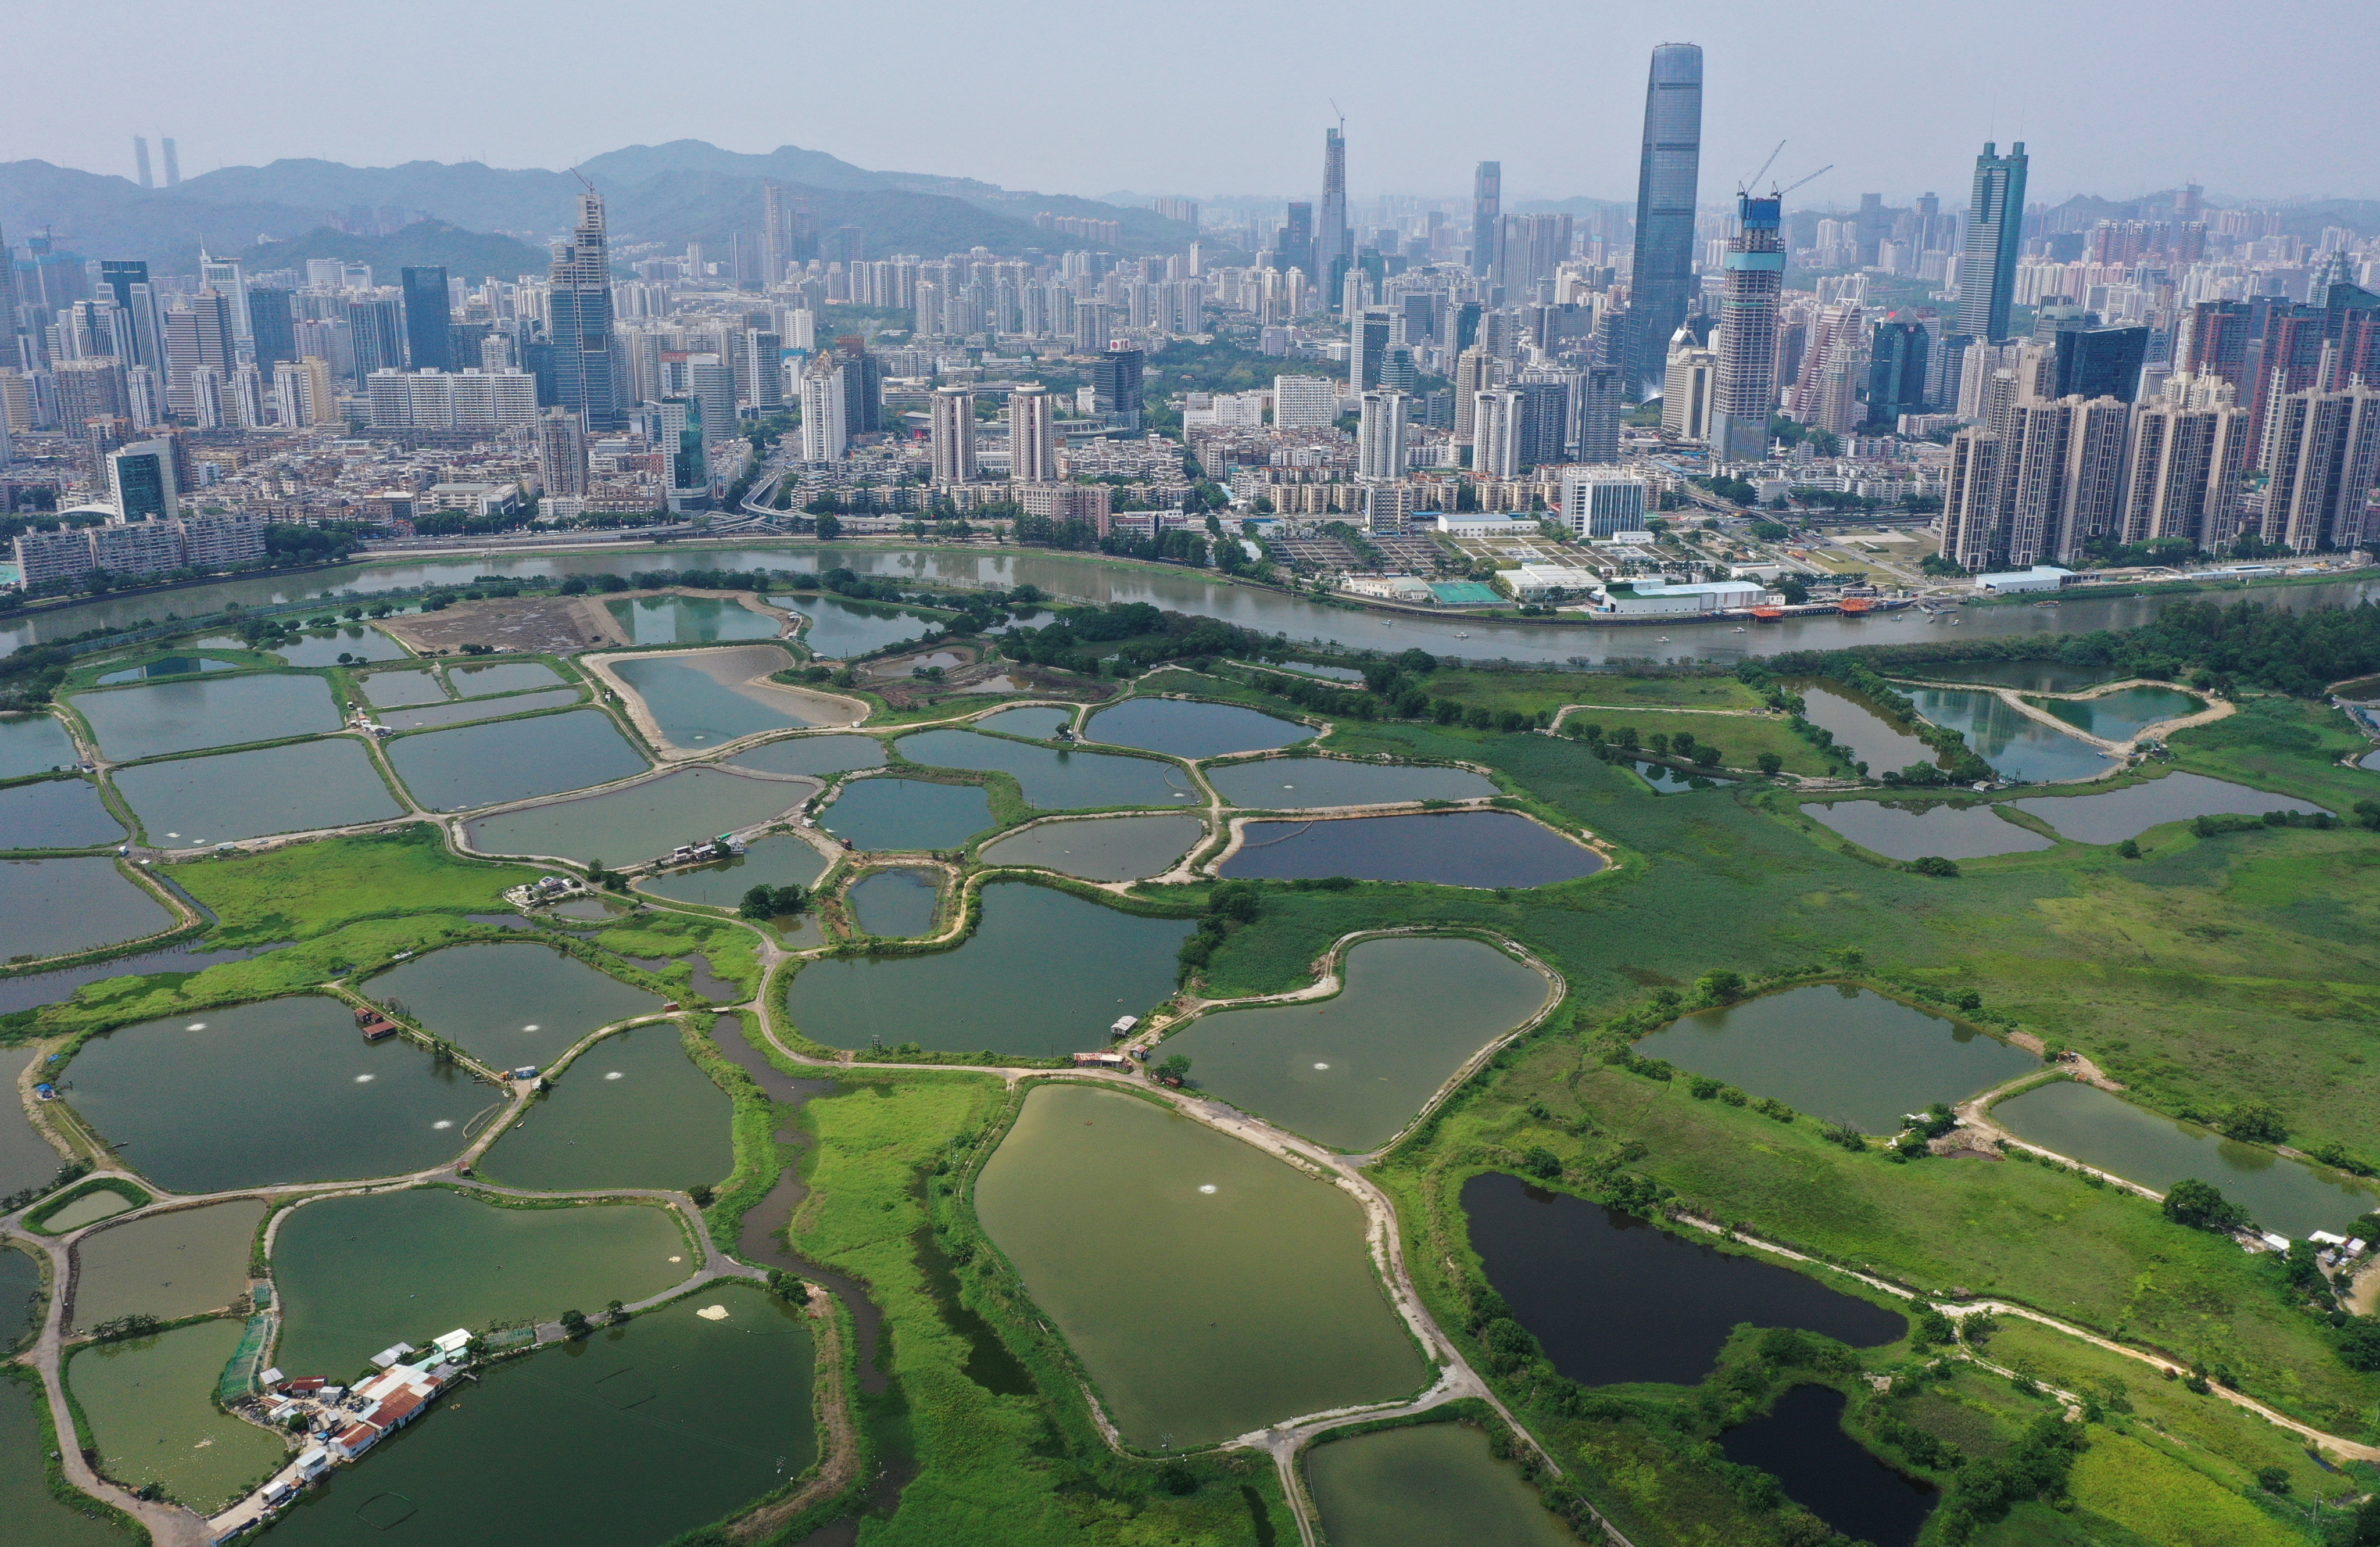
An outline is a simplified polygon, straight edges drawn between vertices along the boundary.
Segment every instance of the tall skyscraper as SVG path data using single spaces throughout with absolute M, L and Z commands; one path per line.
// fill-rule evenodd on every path
M 297 358 L 294 342 L 294 316 L 290 291 L 277 287 L 257 286 L 250 289 L 249 294 L 254 362 L 259 371 L 268 377 L 276 362 Z
M 146 138 L 141 136 L 134 136 L 133 142 L 136 157 L 138 183 L 142 189 L 151 189 L 154 187 L 148 143 Z
M 763 183 L 764 212 L 761 235 L 762 283 L 764 287 L 783 283 L 785 276 L 785 265 L 791 255 L 792 228 L 783 186 L 773 181 Z
M 938 484 L 963 483 L 974 480 L 978 472 L 976 424 L 974 393 L 964 386 L 944 386 L 937 391 L 931 402 L 930 442 L 933 481 Z
M 1397 480 L 1405 473 L 1405 429 L 1409 399 L 1407 394 L 1388 389 L 1363 393 L 1357 440 L 1356 473 L 1359 478 L 1370 480 Z
M 236 352 L 229 300 L 210 286 L 190 298 L 185 308 L 166 314 L 165 341 L 168 405 L 175 414 L 187 416 L 194 412 L 189 383 L 190 371 L 200 367 L 212 367 L 222 380 L 231 377 Z
M 578 221 L 569 242 L 557 245 L 551 270 L 548 302 L 555 405 L 578 414 L 589 430 L 613 430 L 621 427 L 614 388 L 612 350 L 613 296 L 603 199 L 590 188 L 580 195 Z
M 1395 320 L 1387 308 L 1374 307 L 1350 312 L 1349 329 L 1349 396 L 1359 398 L 1366 392 L 1382 385 L 1382 371 Z
M 1494 263 L 1496 244 L 1500 233 L 1500 162 L 1484 161 L 1477 163 L 1475 175 L 1474 215 L 1470 256 L 1471 273 L 1481 278 L 1488 275 Z
M 1010 393 L 1008 401 L 1011 446 L 1011 478 L 1019 483 L 1042 484 L 1059 481 L 1055 458 L 1054 404 L 1046 388 L 1038 383 L 1024 383 Z
M 182 178 L 179 171 L 176 140 L 173 138 L 167 137 L 161 139 L 164 182 L 167 187 L 177 187 Z
M 805 363 L 799 385 L 801 456 L 808 464 L 841 461 L 846 449 L 844 374 L 831 353 L 813 354 Z
M 1578 396 L 1574 416 L 1577 426 L 1577 460 L 1592 464 L 1613 464 L 1619 461 L 1619 433 L 1625 383 L 1624 368 L 1613 365 L 1588 366 L 1574 389 Z M 1704 413 L 1707 411 L 1707 374 L 1705 375 Z
M 2010 312 L 2015 287 L 2015 269 L 2021 248 L 2028 162 L 2023 142 L 2015 142 L 2006 157 L 1997 154 L 1997 145 L 1987 142 L 1977 159 L 1969 212 L 1967 240 L 1960 272 L 1961 299 L 1957 331 L 1973 338 L 1997 343 L 2009 338 Z
M 214 258 L 200 250 L 200 284 L 219 292 L 228 303 L 237 339 L 246 340 L 250 337 L 246 282 L 239 260 Z
M 1725 280 L 1713 378 L 1709 439 L 1714 458 L 1725 462 L 1757 462 L 1767 455 L 1768 418 L 1777 403 L 1777 319 L 1785 260 L 1781 237 L 1781 200 L 1777 198 L 1756 199 L 1747 194 L 1738 198 L 1740 229 L 1725 257 Z
M 1284 272 L 1294 269 L 1303 272 L 1310 283 L 1318 278 L 1315 247 L 1314 207 L 1310 202 L 1294 201 L 1287 204 L 1285 223 L 1279 230 L 1274 245 L 1279 267 Z
M 411 369 L 451 370 L 456 369 L 452 357 L 449 327 L 452 314 L 445 267 L 403 267 L 400 276 L 407 360 Z
M 579 497 L 587 492 L 589 471 L 584 428 L 577 415 L 557 408 L 546 410 L 538 423 L 540 472 L 543 493 L 548 496 Z
M 1699 44 L 1664 43 L 1654 51 L 1649 71 L 1641 153 L 1633 261 L 1630 289 L 1627 365 L 1634 381 L 1647 386 L 1661 381 L 1669 340 L 1685 319 L 1693 291 L 1693 260 L 1702 110 L 1703 58 Z
M 1869 372 L 1867 385 L 1867 419 L 1894 425 L 1901 415 L 1924 412 L 1930 336 L 1923 324 L 1896 317 L 1875 322 L 1869 342 Z
M 1346 151 L 1342 127 L 1326 129 L 1323 185 L 1316 238 L 1316 279 L 1321 285 L 1326 301 L 1335 311 L 1342 286 L 1343 266 L 1352 257 L 1346 199 Z

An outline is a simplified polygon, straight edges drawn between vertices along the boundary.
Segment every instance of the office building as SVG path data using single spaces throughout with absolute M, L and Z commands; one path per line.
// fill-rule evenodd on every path
M 1318 269 L 1312 276 L 1322 287 L 1322 294 L 1335 302 L 1341 295 L 1344 268 L 1353 256 L 1347 215 L 1345 141 L 1342 127 L 1326 130 L 1323 186 L 1316 238 Z
M 106 461 L 111 497 L 120 516 L 128 521 L 170 520 L 178 514 L 177 489 L 172 446 L 162 439 L 132 443 L 110 453 Z M 162 567 L 177 567 L 177 561 Z
M 1104 350 L 1092 366 L 1091 376 L 1096 411 L 1106 417 L 1111 426 L 1137 434 L 1143 428 L 1142 352 L 1135 348 Z
M 2248 462 L 2248 416 L 2231 385 L 2217 374 L 2168 376 L 2158 397 L 2140 405 L 2132 415 L 2121 526 L 2122 540 L 2129 544 L 2173 538 L 2203 549 L 2213 549 L 2232 538 L 2236 494 Z
M 1523 466 L 1522 453 L 1524 399 L 1518 390 L 1496 389 L 1475 393 L 1473 409 L 1473 469 L 1486 477 L 1507 479 L 1517 477 Z
M 1698 44 L 1667 43 L 1655 49 L 1649 70 L 1644 121 L 1625 358 L 1633 381 L 1647 390 L 1665 374 L 1667 342 L 1685 320 L 1694 287 L 1693 262 L 1702 109 L 1703 55 Z
M 1382 385 L 1382 370 L 1394 327 L 1394 316 L 1388 308 L 1373 307 L 1349 310 L 1349 396 L 1360 399 L 1363 393 Z
M 1279 228 L 1274 244 L 1277 265 L 1282 272 L 1298 271 L 1310 281 L 1317 278 L 1314 213 L 1314 206 L 1311 202 L 1293 201 L 1287 205 L 1284 224 Z
M 430 370 L 447 371 L 455 369 L 449 329 L 452 317 L 446 268 L 435 267 L 406 267 L 400 270 L 400 289 L 407 368 L 416 371 Z
M 841 461 L 847 446 L 844 375 L 833 355 L 815 354 L 805 362 L 799 386 L 801 458 L 806 464 Z
M 882 432 L 883 363 L 856 337 L 841 340 L 841 368 L 844 376 L 844 408 L 846 431 L 851 435 L 874 434 Z
M 295 346 L 294 318 L 291 291 L 277 286 L 251 286 L 248 292 L 253 362 L 261 372 L 270 372 L 278 362 L 298 358 Z
M 405 367 L 405 323 L 399 298 L 394 295 L 350 294 L 346 304 L 346 336 L 352 355 L 352 374 L 359 384 L 380 370 L 402 370 Z
M 177 143 L 173 137 L 161 138 L 161 146 L 165 187 L 170 187 L 178 186 L 181 180 L 178 163 Z
M 674 394 L 663 397 L 656 406 L 657 433 L 653 435 L 653 445 L 664 456 L 670 510 L 676 511 L 707 503 L 710 482 L 708 456 L 705 448 L 705 403 L 698 397 Z
M 1366 393 L 1361 399 L 1356 455 L 1356 475 L 1360 479 L 1392 480 L 1402 478 L 1406 469 L 1405 432 L 1410 399 L 1404 393 L 1383 389 Z
M 144 191 L 154 187 L 150 153 L 147 139 L 142 136 L 134 136 L 133 142 L 136 157 L 137 177 L 139 185 Z
M 1621 366 L 1603 364 L 1587 367 L 1572 387 L 1575 454 L 1578 460 L 1594 465 L 1617 462 L 1626 373 Z M 1708 372 L 1705 373 L 1705 415 L 1707 411 Z
M 2129 404 L 2136 400 L 2151 332 L 2146 326 L 2085 326 L 2058 330 L 2055 335 L 2055 393 L 2058 396 L 2079 395 L 2088 398 L 2112 396 Z
M 547 299 L 554 405 L 579 415 L 589 431 L 609 431 L 621 428 L 613 366 L 613 304 L 603 199 L 590 189 L 580 196 L 578 217 L 570 240 L 557 248 L 551 269 Z
M 1619 533 L 1643 532 L 1649 506 L 1645 479 L 1640 475 L 1616 466 L 1601 465 L 1566 469 L 1560 480 L 1561 518 L 1576 535 L 1586 538 L 1609 538 Z
M 931 400 L 930 441 L 932 477 L 936 485 L 971 482 L 978 477 L 977 431 L 974 393 L 963 386 L 945 386 L 938 390 Z
M 203 288 L 212 288 L 224 297 L 230 310 L 235 338 L 244 342 L 250 337 L 246 280 L 239 260 L 212 258 L 202 249 L 200 253 L 200 282 Z
M 2023 142 L 2014 142 L 2007 157 L 1997 154 L 1997 145 L 1988 142 L 1977 159 L 1969 212 L 1966 244 L 1959 272 L 1961 297 L 1956 331 L 1989 344 L 2005 341 L 2010 336 L 2010 314 L 2014 294 L 2016 263 L 2021 253 L 2028 162 Z
M 1868 368 L 1865 422 L 1897 424 L 1900 416 L 1925 412 L 1931 338 L 1923 323 L 1889 318 L 1874 322 L 1868 340 Z
M 200 367 L 212 368 L 227 380 L 234 367 L 237 346 L 229 298 L 211 286 L 188 298 L 187 305 L 164 314 L 167 402 L 174 414 L 187 416 L 192 412 L 188 373 Z
M 1328 429 L 1338 421 L 1340 393 L 1337 381 L 1330 378 L 1309 375 L 1278 375 L 1274 381 L 1274 427 L 1280 429 Z
M 1780 227 L 1780 199 L 1738 196 L 1739 230 L 1724 258 L 1724 285 L 1713 376 L 1709 437 L 1714 459 L 1728 463 L 1757 462 L 1767 456 L 1768 419 L 1778 399 L 1778 313 L 1785 260 Z
M 1008 399 L 1011 453 L 1010 476 L 1014 482 L 1028 484 L 1047 484 L 1058 481 L 1055 450 L 1055 404 L 1045 387 L 1038 383 L 1024 383 L 1010 393 Z
M 1470 254 L 1470 271 L 1475 277 L 1486 278 L 1496 265 L 1498 237 L 1500 234 L 1500 162 L 1478 162 L 1475 175 L 1474 213 Z
M 1696 344 L 1691 331 L 1682 327 L 1672 336 L 1668 356 L 1663 395 L 1663 429 L 1667 434 L 1695 442 L 1707 439 L 1716 351 Z
M 577 415 L 557 407 L 545 411 L 537 421 L 540 472 L 543 494 L 552 497 L 577 497 L 587 494 L 589 483 L 589 466 L 583 422 Z

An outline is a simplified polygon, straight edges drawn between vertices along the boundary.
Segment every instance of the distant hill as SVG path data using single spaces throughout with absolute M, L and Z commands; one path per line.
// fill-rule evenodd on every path
M 452 276 L 475 284 L 489 275 L 506 280 L 546 272 L 550 253 L 501 235 L 468 231 L 441 220 L 417 222 L 385 236 L 358 236 L 333 227 L 319 227 L 291 240 L 257 244 L 240 255 L 249 272 L 299 267 L 309 259 L 335 259 L 371 264 L 377 283 L 392 284 L 402 266 L 443 266 Z

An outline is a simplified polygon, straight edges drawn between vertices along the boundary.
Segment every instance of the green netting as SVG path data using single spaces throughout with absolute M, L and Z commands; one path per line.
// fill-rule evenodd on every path
M 249 1318 L 241 1339 L 219 1380 L 218 1399 L 227 1405 L 249 1396 L 254 1390 L 272 1322 L 270 1314 L 259 1313 Z

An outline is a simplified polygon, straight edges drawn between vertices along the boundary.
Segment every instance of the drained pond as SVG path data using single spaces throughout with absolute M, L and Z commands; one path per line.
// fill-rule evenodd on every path
M 993 824 L 989 798 L 983 787 L 887 777 L 851 780 L 819 816 L 820 826 L 835 838 L 847 840 L 858 850 L 909 852 L 957 849 Z
M 1147 750 L 1194 760 L 1241 753 L 1278 749 L 1318 734 L 1313 727 L 1243 707 L 1200 701 L 1139 697 L 1094 714 L 1085 731 L 1087 740 Z
M 1788 1392 L 1769 1413 L 1720 1433 L 1718 1442 L 1729 1461 L 1777 1476 L 1785 1493 L 1846 1538 L 1871 1543 L 1876 1547 L 1912 1547 L 1940 1496 L 1935 1486 L 1893 1469 L 1860 1445 L 1841 1426 L 1846 1400 L 1841 1393 L 1820 1385 L 1802 1385 Z
M 123 762 L 176 753 L 333 731 L 340 729 L 340 716 L 325 680 L 310 674 L 261 673 L 212 679 L 206 677 L 76 694 L 70 704 L 90 724 L 103 752 L 113 761 Z
M 1414 1547 L 1426 1543 L 1463 1543 L 1464 1547 L 1576 1547 L 1579 1538 L 1547 1508 L 1514 1463 L 1496 1459 L 1485 1431 L 1469 1424 L 1439 1420 L 1319 1443 L 1306 1453 L 1303 1469 L 1331 1547 Z
M 566 1541 L 573 1547 L 648 1547 L 704 1525 L 797 1478 L 817 1457 L 812 1396 L 814 1348 L 807 1316 L 754 1285 L 728 1282 L 570 1344 L 503 1363 L 374 1449 L 367 1462 L 304 1495 L 262 1539 L 277 1547 L 380 1547 L 407 1541 L 447 1547 L 516 1547 L 524 1541 Z
M 1042 886 L 995 881 L 982 888 L 979 923 L 972 935 L 955 948 L 917 956 L 815 960 L 802 969 L 786 993 L 790 1019 L 813 1041 L 852 1049 L 914 1042 L 932 1051 L 992 1051 L 1051 1058 L 1106 1045 L 1109 1026 L 1123 1015 L 1140 1016 L 1172 994 L 1178 949 L 1192 928 L 1191 920 L 1138 917 Z
M 1349 950 L 1342 991 L 1329 999 L 1209 1013 L 1166 1040 L 1160 1052 L 1190 1056 L 1196 1087 L 1275 1124 L 1342 1151 L 1369 1151 L 1391 1139 L 1450 1077 L 1480 1048 L 1527 1021 L 1542 1005 L 1548 986 L 1543 975 L 1484 942 L 1470 939 L 1415 937 L 1366 940 Z
M 108 809 L 97 785 L 84 779 L 55 779 L 0 788 L 0 848 L 18 850 L 88 848 L 120 842 L 126 835 L 123 826 Z
M 1590 1386 L 1633 1383 L 1698 1384 L 1708 1374 L 1733 1327 L 1742 1323 L 1816 1332 L 1856 1347 L 1883 1346 L 1906 1335 L 1906 1318 L 1774 1263 L 1729 1253 L 1583 1199 L 1534 1188 L 1512 1175 L 1490 1172 L 1471 1178 L 1461 1191 L 1472 1242 L 1490 1282 L 1521 1324 L 1537 1337 L 1559 1373 Z
M 1406 1396 L 1428 1383 L 1430 1372 L 1377 1282 L 1366 1247 L 1364 1211 L 1348 1193 L 1179 1114 L 1128 1094 L 1064 1084 L 1035 1088 L 976 1184 L 976 1209 L 988 1234 L 1016 1266 L 1031 1294 L 1079 1356 L 1126 1443 L 1148 1450 L 1209 1444 L 1300 1414 Z
M 723 1181 L 734 1167 L 731 1099 L 687 1056 L 675 1022 L 661 1022 L 613 1034 L 587 1048 L 522 1114 L 485 1154 L 478 1169 L 495 1183 L 534 1190 L 561 1191 L 653 1188 L 681 1190 Z
M 1593 874 L 1605 866 L 1600 855 L 1516 813 L 1472 811 L 1313 821 L 1252 820 L 1245 823 L 1240 848 L 1222 863 L 1220 873 L 1228 877 L 1306 878 L 1342 876 L 1377 881 L 1420 882 L 1481 888 L 1541 886 Z
M 1483 775 L 1457 767 L 1370 763 L 1327 757 L 1258 759 L 1206 770 L 1208 780 L 1227 803 L 1250 809 L 1284 810 L 1490 797 L 1500 793 L 1498 787 Z
M 480 853 L 548 856 L 571 860 L 601 859 L 612 864 L 631 864 L 669 852 L 674 848 L 755 826 L 797 806 L 816 787 L 784 780 L 749 777 L 723 768 L 686 767 L 623 788 L 473 819 L 465 826 L 466 842 Z
M 419 803 L 433 810 L 453 811 L 554 794 L 624 779 L 645 770 L 650 766 L 603 713 L 591 708 L 397 737 L 387 743 L 386 754 L 393 767 Z
M 1662 1058 L 1690 1072 L 1719 1079 L 1753 1095 L 1772 1097 L 1828 1121 L 1848 1121 L 1870 1134 L 1898 1132 L 1903 1117 L 1937 1102 L 1951 1104 L 2040 1068 L 2037 1057 L 1962 1024 L 1928 1014 L 1864 988 L 1823 984 L 1793 989 L 1684 1016 L 1635 1044 L 1643 1057 Z
M 1187 773 L 1178 767 L 1151 759 L 1093 752 L 1061 750 L 947 728 L 907 736 L 894 744 L 902 755 L 920 765 L 974 771 L 1002 771 L 1016 777 L 1026 804 L 1043 809 L 1159 805 L 1192 800 L 1196 794 Z
M 1986 804 L 1911 800 L 1888 801 L 1847 800 L 1803 804 L 1802 812 L 1816 822 L 1877 853 L 1904 862 L 1930 855 L 1957 860 L 2055 848 L 2055 840 L 2001 816 L 1998 807 Z
M 1206 828 L 1200 817 L 1186 813 L 1140 816 L 1118 816 L 1041 823 L 986 843 L 978 855 L 983 864 L 1044 867 L 1084 879 L 1111 882 L 1154 876 L 1169 870 L 1204 833 Z
M 429 1031 L 502 1069 L 543 1064 L 601 1025 L 661 1009 L 662 998 L 629 985 L 553 948 L 538 944 L 501 942 L 452 946 L 407 961 L 362 984 L 362 993 L 382 1004 L 399 1003 Z
M 141 820 L 146 840 L 164 847 L 177 848 L 395 818 L 405 814 L 361 743 L 352 738 L 335 737 L 242 752 L 176 759 L 117 770 L 113 777 L 119 791 Z
M 145 888 L 127 876 L 113 857 L 83 857 L 0 861 L 0 937 L 9 960 L 52 957 L 136 939 L 168 929 L 176 916 Z
M 2161 824 L 2208 815 L 2258 816 L 2276 810 L 2309 814 L 2323 809 L 2309 803 L 2195 774 L 2176 771 L 2158 779 L 2092 795 L 2036 798 L 2014 802 L 2017 808 L 2043 820 L 2065 837 L 2082 843 L 2111 844 L 2136 837 Z
M 514 661 L 478 665 L 451 665 L 447 670 L 447 680 L 457 697 L 468 698 L 520 692 L 560 685 L 563 680 L 552 668 L 535 661 Z
M 456 1065 L 438 1065 L 428 1051 L 399 1036 L 366 1044 L 343 1001 L 305 995 L 177 1016 L 119 1028 L 85 1042 L 66 1069 L 74 1109 L 118 1151 L 125 1164 L 170 1191 L 191 1194 L 270 1184 L 395 1175 L 436 1166 L 462 1151 L 470 1121 L 501 1103 L 504 1095 Z
M 2358 1217 L 2380 1205 L 2373 1190 L 2344 1175 L 2280 1156 L 2269 1149 L 2229 1140 L 2205 1128 L 2161 1116 L 2093 1086 L 2060 1080 L 1994 1105 L 1991 1118 L 2019 1138 L 2161 1192 L 2190 1177 L 2213 1184 L 2230 1201 L 2243 1205 L 2259 1227 L 2297 1239 L 2319 1229 L 2344 1233 Z

